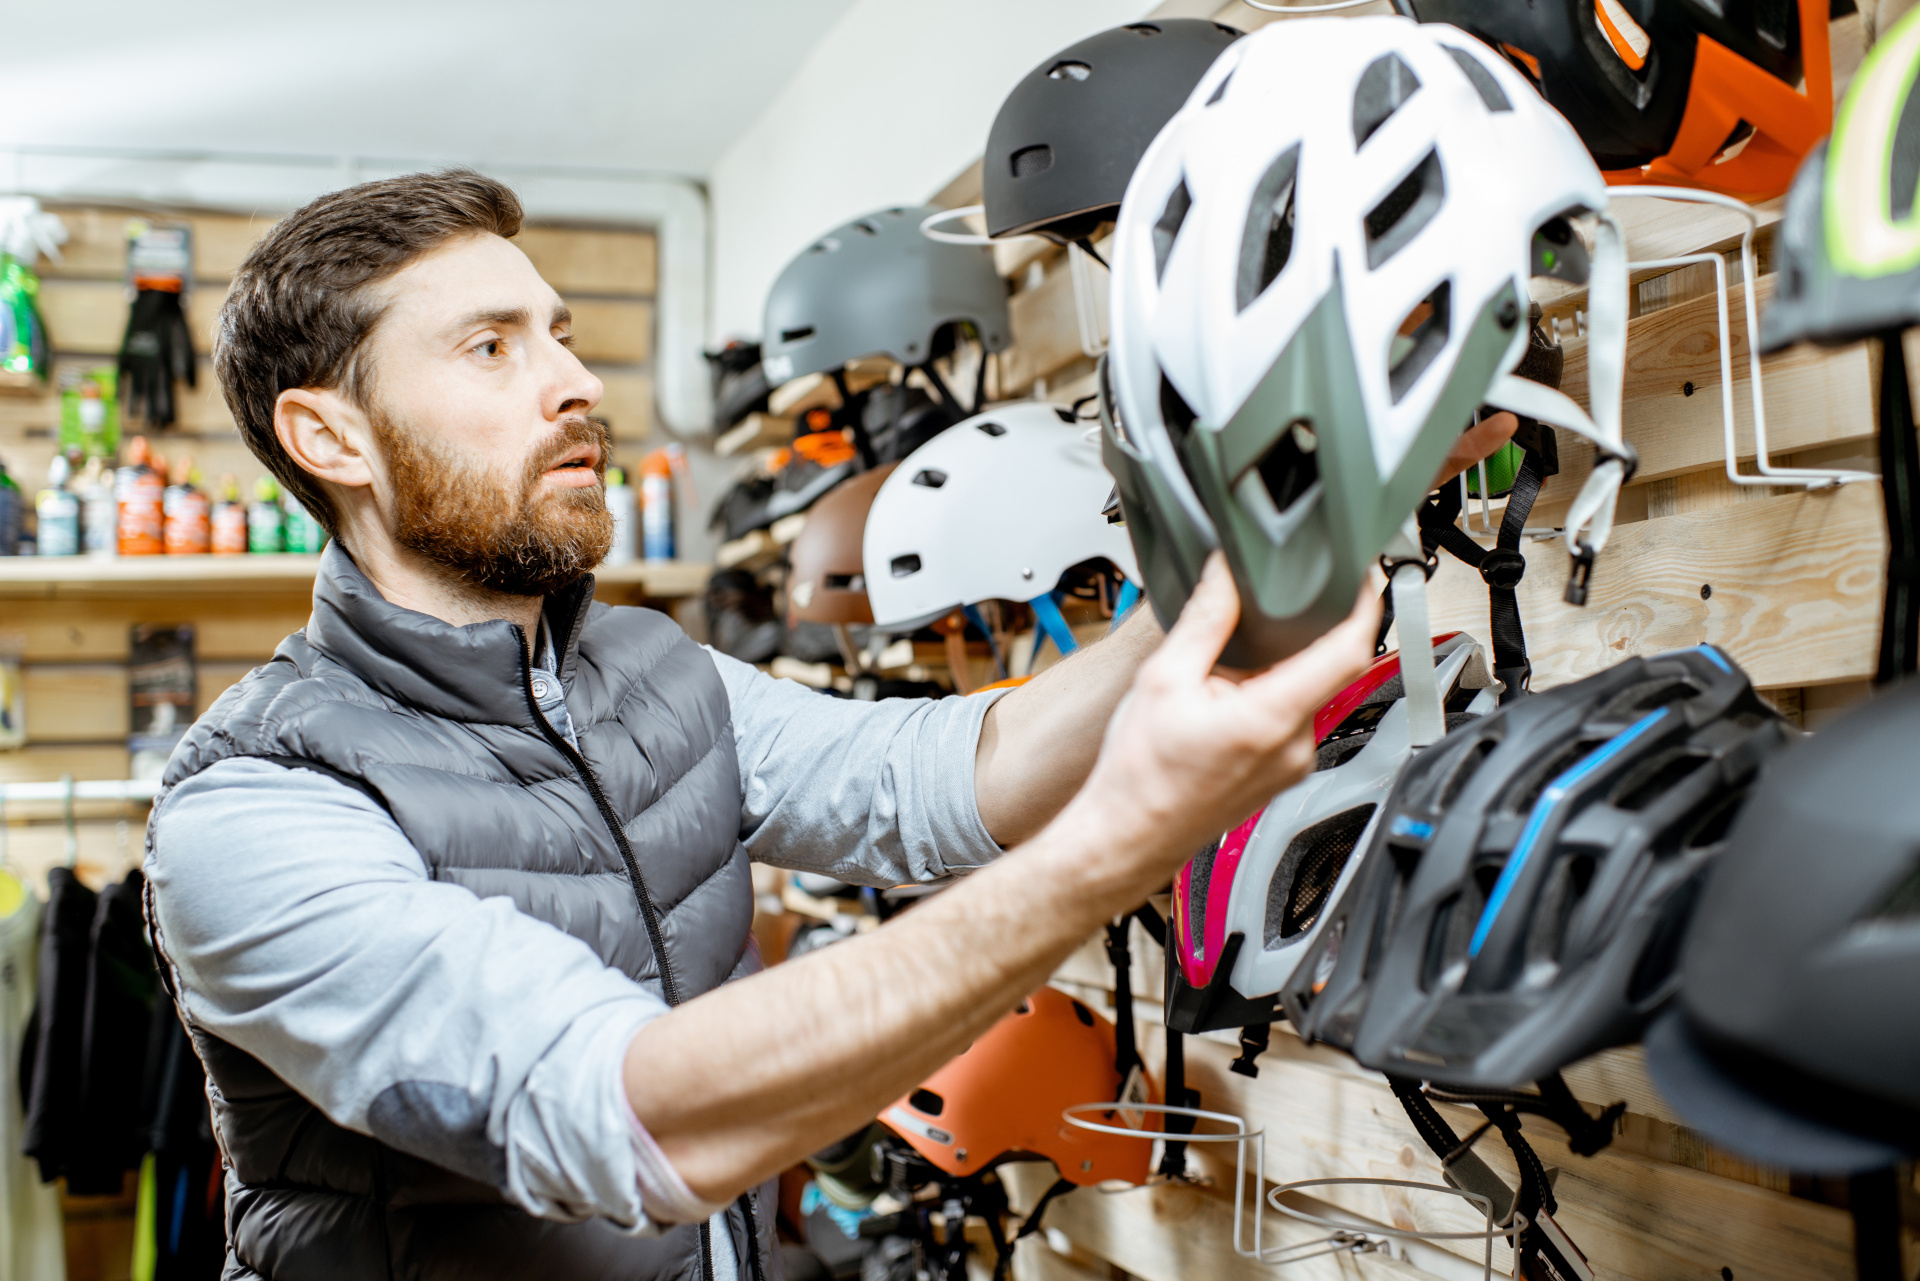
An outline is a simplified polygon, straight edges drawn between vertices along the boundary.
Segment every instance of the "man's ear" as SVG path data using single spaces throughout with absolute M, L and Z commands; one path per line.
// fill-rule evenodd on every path
M 281 446 L 296 464 L 323 482 L 349 489 L 365 488 L 374 482 L 376 461 L 372 453 L 369 426 L 365 414 L 334 390 L 298 388 L 284 390 L 276 400 L 273 429 Z

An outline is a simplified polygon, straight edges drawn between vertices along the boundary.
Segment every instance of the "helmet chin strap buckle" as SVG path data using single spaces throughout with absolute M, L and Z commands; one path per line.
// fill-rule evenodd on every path
M 1563 595 L 1564 603 L 1583 608 L 1587 603 L 1590 578 L 1596 554 L 1591 545 L 1581 542 L 1576 544 L 1572 553 L 1569 576 Z

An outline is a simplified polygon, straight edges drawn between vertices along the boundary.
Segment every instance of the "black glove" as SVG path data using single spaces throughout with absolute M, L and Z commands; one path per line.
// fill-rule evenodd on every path
M 196 365 L 179 293 L 165 290 L 140 290 L 136 296 L 118 361 L 119 377 L 117 395 L 123 412 L 153 428 L 166 428 L 176 420 L 173 380 L 183 378 L 191 386 L 195 385 Z

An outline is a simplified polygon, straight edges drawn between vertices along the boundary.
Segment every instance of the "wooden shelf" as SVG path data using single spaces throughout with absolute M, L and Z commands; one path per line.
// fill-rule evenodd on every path
M 0 557 L 0 599 L 57 599 L 189 595 L 210 593 L 267 594 L 309 591 L 320 560 L 319 555 L 261 555 L 235 556 L 158 556 L 93 559 L 85 557 Z M 601 568 L 595 576 L 599 585 L 632 588 L 651 598 L 689 597 L 703 591 L 711 567 L 689 562 L 635 563 Z

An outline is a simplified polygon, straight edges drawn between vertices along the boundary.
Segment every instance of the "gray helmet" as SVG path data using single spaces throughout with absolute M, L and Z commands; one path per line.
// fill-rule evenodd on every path
M 849 222 L 822 236 L 787 265 L 769 292 L 764 319 L 763 364 L 769 382 L 775 385 L 810 373 L 831 371 L 858 357 L 883 354 L 908 367 L 932 360 L 937 332 L 949 324 L 965 324 L 988 351 L 1003 351 L 1011 339 L 1005 284 L 995 271 L 989 249 L 931 241 L 918 230 L 923 219 L 939 211 L 928 206 L 881 210 Z

